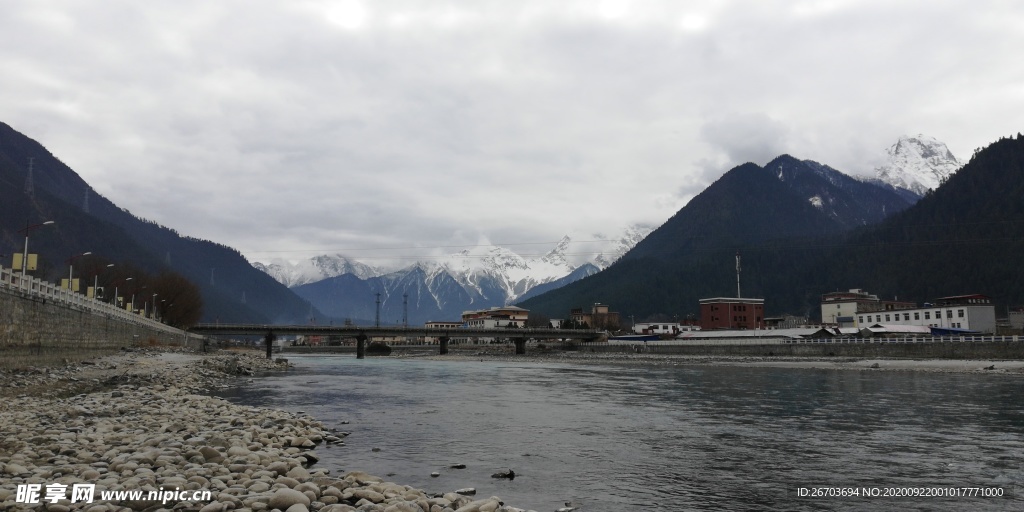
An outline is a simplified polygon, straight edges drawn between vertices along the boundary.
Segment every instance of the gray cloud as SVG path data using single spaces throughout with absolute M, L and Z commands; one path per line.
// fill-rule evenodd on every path
M 433 247 L 482 240 L 517 242 L 556 240 L 564 233 L 609 232 L 631 223 L 660 224 L 729 167 L 750 160 L 761 165 L 783 151 L 849 172 L 869 172 L 886 147 L 903 133 L 926 133 L 946 142 L 959 157 L 1019 128 L 1006 113 L 1022 110 L 1024 70 L 1010 64 L 1024 41 L 1024 7 L 1004 2 L 617 2 L 540 2 L 272 1 L 222 2 L 174 1 L 84 3 L 69 1 L 9 5 L 0 21 L 0 119 L 43 143 L 104 195 L 136 213 L 192 235 L 230 244 L 256 259 L 383 247 Z

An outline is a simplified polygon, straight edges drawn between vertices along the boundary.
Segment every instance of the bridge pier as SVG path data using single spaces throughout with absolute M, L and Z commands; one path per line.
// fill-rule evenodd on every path
M 451 339 L 447 336 L 442 336 L 438 338 L 439 342 L 439 354 L 444 355 L 448 354 L 448 344 Z
M 272 330 L 268 330 L 266 334 L 264 339 L 266 350 L 266 355 L 267 359 L 272 359 L 272 354 L 273 343 L 276 339 L 276 337 Z M 204 339 L 204 350 L 206 346 Z
M 515 355 L 526 355 L 526 338 L 515 338 L 513 339 L 515 346 Z
M 368 338 L 364 333 L 360 333 L 356 336 L 357 344 L 357 350 L 356 355 L 357 359 L 363 359 L 365 356 L 365 352 L 366 342 Z

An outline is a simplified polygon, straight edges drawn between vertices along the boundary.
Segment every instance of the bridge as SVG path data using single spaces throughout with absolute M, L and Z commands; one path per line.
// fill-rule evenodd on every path
M 448 354 L 448 343 L 452 337 L 469 337 L 508 338 L 513 340 L 516 354 L 525 354 L 526 341 L 530 339 L 547 340 L 556 340 L 575 339 L 585 341 L 594 341 L 607 334 L 602 331 L 591 329 L 515 328 L 477 328 L 431 329 L 423 327 L 403 327 L 399 326 L 379 327 L 369 327 L 349 325 L 279 325 L 257 324 L 198 324 L 191 328 L 189 332 L 206 335 L 232 335 L 263 336 L 270 356 L 271 345 L 278 335 L 337 336 L 355 338 L 357 343 L 357 359 L 365 356 L 366 340 L 376 337 L 425 337 L 437 338 L 439 342 L 439 354 Z

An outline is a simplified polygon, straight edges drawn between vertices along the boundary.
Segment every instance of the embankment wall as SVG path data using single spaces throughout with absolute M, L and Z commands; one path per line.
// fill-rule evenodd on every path
M 143 321 L 134 321 L 83 307 L 60 303 L 47 298 L 0 288 L 0 367 L 9 368 L 53 365 L 115 352 L 122 348 L 153 344 L 188 345 L 202 344 L 198 337 L 163 325 L 155 326 Z

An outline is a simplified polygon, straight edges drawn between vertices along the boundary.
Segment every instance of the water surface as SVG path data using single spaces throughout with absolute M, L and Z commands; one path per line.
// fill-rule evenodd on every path
M 498 495 L 508 504 L 544 512 L 572 503 L 583 511 L 664 510 L 835 510 L 898 509 L 911 510 L 1020 509 L 1024 504 L 1017 489 L 1024 476 L 1021 465 L 1024 448 L 1024 378 L 992 375 L 703 366 L 609 366 L 550 363 L 466 362 L 332 356 L 289 358 L 298 368 L 248 382 L 221 394 L 235 402 L 306 412 L 334 429 L 351 431 L 344 447 L 319 447 L 320 463 L 334 474 L 357 469 L 430 491 L 443 492 L 474 486 L 482 497 Z M 797 488 L 814 486 L 853 487 L 1000 487 L 1008 498 L 800 498 Z M 491 479 L 490 474 L 512 468 L 518 476 L 512 481 Z M 448 469 L 454 463 L 467 464 L 466 470 Z

